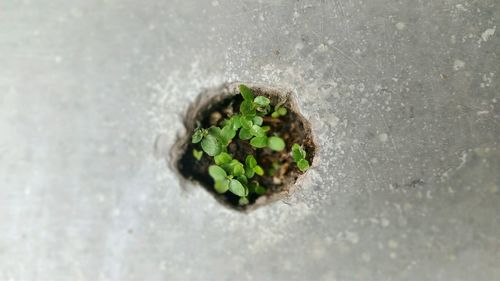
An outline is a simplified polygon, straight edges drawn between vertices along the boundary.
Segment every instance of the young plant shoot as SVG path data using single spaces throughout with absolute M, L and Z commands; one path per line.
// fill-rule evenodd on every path
M 233 112 L 215 123 L 215 125 L 208 128 L 202 128 L 199 123 L 192 136 L 192 143 L 197 145 L 192 152 L 193 157 L 198 161 L 204 157 L 209 157 L 211 163 L 207 172 L 213 180 L 216 193 L 222 194 L 229 192 L 237 196 L 239 205 L 243 206 L 248 204 L 257 196 L 267 194 L 267 189 L 262 183 L 262 177 L 266 175 L 273 175 L 279 171 L 280 167 L 279 163 L 259 163 L 258 156 L 260 151 L 266 154 L 281 152 L 286 153 L 284 157 L 291 157 L 296 166 L 301 172 L 305 172 L 309 167 L 306 151 L 298 144 L 288 145 L 289 150 L 291 146 L 291 151 L 285 151 L 287 145 L 282 137 L 272 130 L 272 124 L 267 122 L 280 122 L 279 118 L 287 115 L 288 111 L 282 103 L 273 105 L 270 99 L 261 95 L 255 95 L 254 91 L 245 85 L 240 85 L 239 90 L 243 99 L 239 105 L 239 112 Z M 236 140 L 241 145 L 244 141 L 244 146 L 249 148 L 244 151 L 237 152 L 229 148 Z M 249 200 L 250 195 L 254 196 Z

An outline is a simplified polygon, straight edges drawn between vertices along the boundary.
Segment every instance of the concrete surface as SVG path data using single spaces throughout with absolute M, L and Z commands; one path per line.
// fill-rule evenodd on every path
M 500 9 L 498 0 L 295 1 L 93 0 L 5 1 L 0 6 L 0 280 L 439 280 L 500 280 L 500 83 Z M 286 200 L 245 215 L 222 208 L 207 192 L 195 186 L 183 190 L 163 159 L 154 156 L 153 143 L 160 135 L 165 153 L 182 130 L 180 115 L 203 88 L 216 86 L 227 81 L 247 81 L 293 88 L 305 116 L 310 118 L 321 147 L 319 167 L 312 170 L 299 191 Z

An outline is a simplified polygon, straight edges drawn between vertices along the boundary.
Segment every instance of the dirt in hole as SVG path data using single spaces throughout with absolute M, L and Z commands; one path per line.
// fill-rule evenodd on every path
M 313 164 L 316 148 L 308 121 L 297 111 L 297 107 L 288 96 L 275 91 L 269 91 L 256 87 L 252 87 L 256 96 L 267 96 L 273 105 L 286 100 L 283 106 L 287 108 L 288 113 L 280 118 L 264 117 L 263 126 L 270 126 L 269 136 L 276 134 L 286 142 L 286 148 L 282 151 L 274 151 L 268 148 L 260 149 L 253 148 L 248 142 L 235 137 L 228 147 L 228 152 L 236 159 L 245 164 L 246 155 L 254 155 L 259 165 L 263 167 L 266 172 L 262 177 L 257 175 L 251 180 L 256 180 L 267 189 L 267 193 L 263 195 L 252 193 L 248 196 L 249 204 L 243 207 L 238 204 L 240 197 L 229 192 L 222 194 L 217 193 L 213 188 L 214 182 L 208 173 L 208 167 L 214 164 L 213 158 L 204 153 L 201 160 L 196 160 L 192 153 L 193 149 L 200 149 L 199 144 L 191 144 L 191 136 L 198 121 L 204 129 L 213 125 L 219 126 L 221 121 L 239 112 L 240 105 L 243 100 L 241 95 L 234 93 L 222 93 L 209 99 L 197 106 L 193 106 L 189 109 L 185 123 L 188 135 L 180 140 L 179 148 L 183 151 L 174 164 L 185 179 L 197 181 L 220 202 L 229 207 L 242 211 L 253 209 L 257 207 L 286 197 L 290 192 L 298 178 L 304 173 L 299 170 L 290 155 L 291 147 L 295 143 L 303 146 L 307 153 L 306 159 Z M 274 175 L 270 175 L 267 171 L 273 170 L 276 166 L 280 168 L 275 169 Z

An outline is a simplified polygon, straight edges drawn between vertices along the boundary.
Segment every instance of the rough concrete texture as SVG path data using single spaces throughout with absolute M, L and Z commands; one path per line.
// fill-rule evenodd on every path
M 500 280 L 500 29 L 500 8 L 498 0 L 425 0 L 316 1 L 308 0 L 232 1 L 77 0 L 7 1 L 0 6 L 0 280 L 477 280 Z M 318 166 L 310 172 L 298 191 L 285 200 L 244 215 L 222 207 L 204 189 L 194 186 L 183 190 L 162 157 L 183 130 L 180 117 L 203 88 L 213 87 L 228 81 L 245 81 L 292 88 L 305 116 L 311 120 L 320 146 Z M 159 136 L 162 146 L 156 158 L 152 144 Z

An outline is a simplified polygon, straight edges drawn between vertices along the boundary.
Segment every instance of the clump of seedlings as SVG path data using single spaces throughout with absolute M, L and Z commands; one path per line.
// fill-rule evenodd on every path
M 211 182 L 211 187 L 216 194 L 221 194 L 227 202 L 236 207 L 243 208 L 247 205 L 255 202 L 259 197 L 270 193 L 282 191 L 282 187 L 295 179 L 309 168 L 312 156 L 307 153 L 306 149 L 311 150 L 312 138 L 304 130 L 304 124 L 297 122 L 298 116 L 286 108 L 287 100 L 274 98 L 275 102 L 264 95 L 257 94 L 251 89 L 244 85 L 239 85 L 239 95 L 225 100 L 215 108 L 211 109 L 206 118 L 197 123 L 197 127 L 192 134 L 191 143 L 188 148 L 190 152 L 181 159 L 180 165 L 189 166 L 202 182 Z

